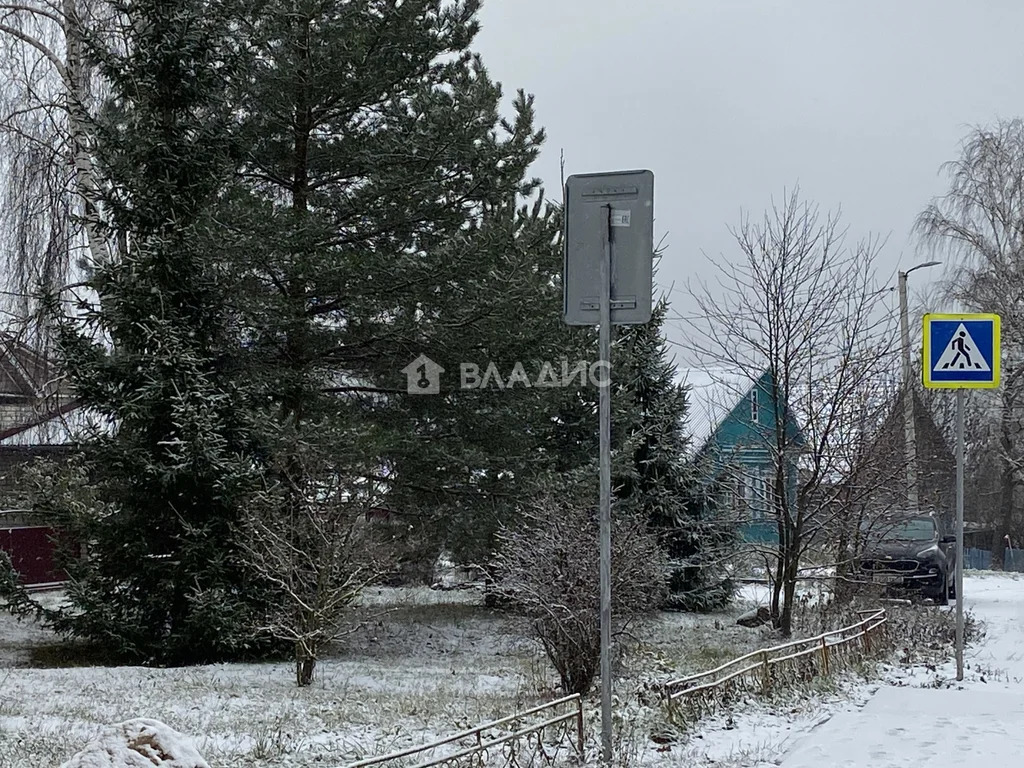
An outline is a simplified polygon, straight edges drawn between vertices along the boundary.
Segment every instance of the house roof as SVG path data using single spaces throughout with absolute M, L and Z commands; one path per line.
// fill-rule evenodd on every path
M 74 442 L 87 432 L 96 429 L 94 421 L 85 410 L 80 407 L 77 401 L 71 400 L 53 410 L 35 414 L 21 422 L 5 429 L 0 429 L 0 446 L 13 446 L 67 445 Z
M 754 386 L 757 379 L 746 374 L 723 368 L 703 368 L 699 369 L 679 369 L 678 374 L 682 383 L 688 387 L 687 429 L 690 434 L 690 451 L 695 454 L 704 448 L 708 440 L 742 398 L 746 396 Z
M 62 393 L 65 388 L 54 381 L 55 377 L 53 367 L 45 357 L 8 332 L 0 331 L 0 400 L 32 401 L 50 394 Z
M 57 379 L 55 368 L 44 356 L 7 331 L 0 331 L 0 403 L 14 406 L 13 421 L 0 422 L 0 445 L 30 445 L 67 443 L 71 441 L 72 415 L 77 406 L 65 382 Z

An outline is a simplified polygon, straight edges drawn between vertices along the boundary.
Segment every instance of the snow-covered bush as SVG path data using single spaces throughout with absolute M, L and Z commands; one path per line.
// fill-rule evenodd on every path
M 598 673 L 600 662 L 600 625 L 599 528 L 596 504 L 575 486 L 546 494 L 524 513 L 525 524 L 499 533 L 501 549 L 495 560 L 500 592 L 526 616 L 532 635 L 539 641 L 556 670 L 565 693 L 587 693 Z M 655 537 L 647 532 L 646 522 L 627 515 L 613 515 L 612 602 L 614 636 L 620 635 L 636 618 L 656 608 L 663 594 L 663 555 Z
M 346 633 L 350 610 L 364 587 L 376 582 L 387 568 L 385 552 L 371 534 L 372 523 L 367 513 L 374 501 L 352 492 L 360 484 L 342 473 L 327 454 L 309 449 L 295 455 L 287 482 L 278 482 L 255 496 L 243 521 L 241 543 L 246 565 L 256 576 L 278 588 L 279 600 L 266 608 L 266 621 L 259 631 L 294 647 L 297 685 L 306 686 L 313 682 L 316 663 L 324 646 Z

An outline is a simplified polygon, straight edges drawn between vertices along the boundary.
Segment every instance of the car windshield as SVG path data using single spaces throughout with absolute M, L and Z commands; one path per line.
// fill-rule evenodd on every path
M 936 535 L 936 527 L 934 521 L 930 518 L 915 518 L 887 527 L 881 533 L 881 538 L 887 540 L 899 540 L 926 541 L 934 539 Z

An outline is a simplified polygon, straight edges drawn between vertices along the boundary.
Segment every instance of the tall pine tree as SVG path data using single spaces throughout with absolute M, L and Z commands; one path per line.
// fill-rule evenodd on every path
M 446 545 L 467 561 L 485 557 L 493 532 L 531 468 L 548 394 L 525 389 L 464 391 L 459 385 L 460 362 L 495 363 L 507 378 L 516 362 L 543 359 L 559 352 L 557 211 L 544 206 L 537 183 L 526 176 L 544 138 L 535 127 L 532 100 L 519 93 L 511 121 L 500 118 L 501 90 L 469 48 L 476 33 L 478 2 L 292 0 L 259 6 L 247 21 L 246 33 L 258 52 L 251 77 L 242 92 L 243 127 L 250 149 L 234 196 L 235 264 L 249 287 L 242 298 L 254 361 L 273 433 L 268 435 L 282 484 L 300 486 L 299 466 L 288 458 L 300 445 L 336 443 L 337 471 L 373 482 L 384 506 L 426 562 Z M 402 370 L 424 353 L 447 370 L 439 396 L 408 395 Z

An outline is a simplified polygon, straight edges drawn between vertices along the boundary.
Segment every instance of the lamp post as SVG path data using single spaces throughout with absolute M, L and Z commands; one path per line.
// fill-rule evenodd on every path
M 908 491 L 908 503 L 911 512 L 919 512 L 918 477 L 916 463 L 916 440 L 913 397 L 913 390 L 911 382 L 911 360 L 907 286 L 907 276 L 915 270 L 940 265 L 939 261 L 929 261 L 914 266 L 907 270 L 898 272 L 898 286 L 900 306 L 903 393 L 906 463 Z

